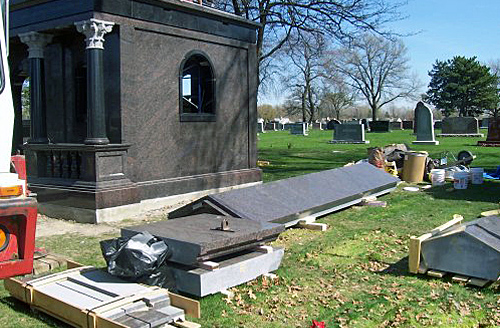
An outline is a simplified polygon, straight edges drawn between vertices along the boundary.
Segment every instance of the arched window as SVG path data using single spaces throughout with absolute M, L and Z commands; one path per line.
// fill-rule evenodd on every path
M 181 64 L 180 77 L 180 121 L 215 121 L 216 116 L 215 89 L 215 78 L 213 68 L 208 58 L 199 52 L 192 52 L 187 55 Z

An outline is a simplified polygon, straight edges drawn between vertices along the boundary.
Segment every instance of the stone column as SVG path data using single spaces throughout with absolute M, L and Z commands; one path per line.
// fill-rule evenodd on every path
M 31 134 L 30 143 L 48 143 L 46 120 L 45 82 L 44 67 L 44 57 L 43 53 L 44 47 L 53 40 L 51 35 L 43 34 L 36 32 L 29 32 L 19 35 L 21 42 L 25 43 L 28 47 L 29 57 L 30 97 Z
M 84 21 L 75 23 L 77 30 L 86 36 L 87 70 L 87 136 L 84 144 L 101 145 L 109 144 L 109 140 L 106 133 L 106 123 L 105 108 L 103 66 L 103 51 L 104 35 L 112 30 L 114 23 L 95 19 L 91 19 Z

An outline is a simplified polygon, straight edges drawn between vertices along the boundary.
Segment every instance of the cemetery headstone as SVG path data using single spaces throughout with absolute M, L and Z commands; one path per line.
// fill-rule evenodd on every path
M 265 130 L 270 131 L 277 131 L 277 123 L 273 122 L 267 122 L 265 126 Z
M 441 120 L 436 120 L 434 123 L 434 129 L 442 129 L 442 127 L 443 125 Z
M 364 126 L 365 130 L 369 130 L 370 128 L 370 121 L 367 119 L 362 119 L 361 122 Z
M 323 127 L 322 122 L 314 122 L 313 124 L 313 128 L 316 129 L 323 130 Z
M 488 120 L 489 121 L 488 132 L 486 141 L 481 141 L 477 142 L 478 146 L 483 146 L 500 147 L 500 118 L 493 118 L 493 117 Z
M 433 124 L 433 115 L 431 110 L 421 102 L 418 103 L 415 110 L 415 121 L 418 121 L 417 132 L 417 140 L 412 142 L 414 144 L 437 145 L 440 143 L 435 140 Z
M 308 135 L 307 128 L 307 123 L 301 122 L 297 123 L 295 123 L 290 125 L 290 134 L 295 135 L 301 135 L 306 136 Z
M 327 130 L 334 130 L 336 125 L 342 124 L 341 123 L 340 121 L 336 119 L 333 119 L 329 121 L 328 122 L 326 125 Z
M 364 124 L 343 124 L 335 127 L 333 139 L 330 143 L 358 144 L 367 144 L 370 142 L 365 139 L 365 133 Z
M 258 122 L 257 127 L 257 133 L 265 133 L 264 127 L 264 123 L 262 122 Z
M 406 120 L 402 122 L 403 124 L 403 129 L 405 130 L 409 130 L 413 129 L 414 125 L 413 123 L 415 122 L 412 121 Z
M 373 132 L 390 132 L 391 130 L 389 121 L 373 121 L 371 122 L 370 123 L 370 131 Z
M 488 129 L 489 125 L 490 118 L 483 118 L 480 122 L 480 128 L 483 129 Z
M 403 128 L 402 122 L 400 121 L 392 121 L 391 123 L 390 121 L 390 126 L 391 130 L 402 130 Z
M 442 133 L 437 136 L 448 137 L 484 137 L 484 135 L 479 133 L 479 128 L 478 119 L 474 117 L 448 117 L 443 119 L 442 124 Z

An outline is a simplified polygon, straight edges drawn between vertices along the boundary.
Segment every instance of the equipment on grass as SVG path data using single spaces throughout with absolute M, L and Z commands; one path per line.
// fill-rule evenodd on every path
M 36 200 L 27 196 L 25 181 L 20 179 L 17 173 L 11 173 L 11 151 L 14 121 L 14 115 L 7 56 L 8 11 L 9 5 L 9 0 L 0 0 L 3 24 L 0 24 L 0 115 L 0 221 L 0 279 L 15 275 L 25 274 L 32 272 L 36 218 Z

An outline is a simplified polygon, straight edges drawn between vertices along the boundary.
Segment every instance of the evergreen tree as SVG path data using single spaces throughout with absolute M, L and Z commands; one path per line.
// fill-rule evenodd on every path
M 491 73 L 489 67 L 478 62 L 476 57 L 467 58 L 462 56 L 455 56 L 452 60 L 442 61 L 437 60 L 429 74 L 431 78 L 428 89 L 426 100 L 441 110 L 445 116 L 449 116 L 457 111 L 459 116 L 475 116 L 498 106 L 499 101 L 498 86 L 498 77 Z

